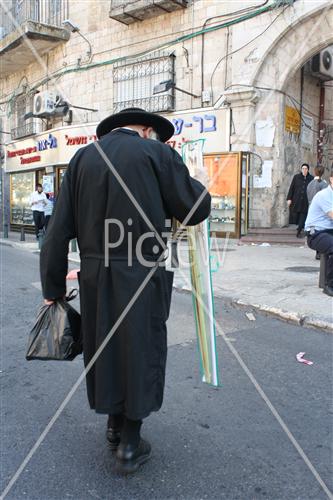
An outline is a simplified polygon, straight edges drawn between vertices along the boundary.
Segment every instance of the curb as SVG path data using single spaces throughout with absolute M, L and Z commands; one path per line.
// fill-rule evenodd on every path
M 325 331 L 329 333 L 333 333 L 333 323 L 326 322 L 314 317 L 303 315 L 295 312 L 287 311 L 274 307 L 269 306 L 262 304 L 248 303 L 240 299 L 225 296 L 215 293 L 214 294 L 214 298 L 219 298 L 239 307 L 248 307 L 278 318 L 285 321 L 294 323 L 298 325 Z M 24 243 L 15 242 L 8 240 L 0 239 L 0 245 L 23 249 L 35 253 L 40 253 L 38 248 L 31 249 L 26 247 Z M 173 285 L 173 288 L 179 292 L 187 293 L 191 293 L 191 288 L 185 286 Z M 73 255 L 74 254 L 69 253 L 68 258 L 69 261 L 75 263 L 80 263 L 80 258 Z
M 240 307 L 244 307 L 251 308 L 282 320 L 296 324 L 300 326 L 306 326 L 304 327 L 314 328 L 325 331 L 328 333 L 333 333 L 333 324 L 313 317 L 299 314 L 295 312 L 291 312 L 270 306 L 246 302 L 240 299 L 214 294 L 214 298 L 222 299 L 230 304 Z M 186 286 L 180 286 L 174 285 L 173 288 L 179 292 L 187 293 L 191 293 L 191 289 Z
M 30 248 L 26 246 L 28 245 L 23 243 L 18 242 L 14 242 L 10 240 L 8 240 L 0 239 L 0 245 L 5 246 L 16 248 L 38 254 L 40 253 L 40 249 L 38 247 L 34 248 Z M 80 263 L 80 259 L 79 257 L 75 257 L 73 254 L 69 253 L 68 256 L 68 260 L 71 262 Z
M 284 320 L 290 322 L 298 324 L 300 326 L 313 327 L 327 331 L 333 334 L 333 324 L 313 317 L 300 314 L 299 313 L 286 311 L 279 308 L 269 306 L 265 305 L 247 303 L 239 299 L 232 299 L 231 302 L 237 305 L 247 307 L 251 307 L 262 312 L 266 313 Z
M 30 248 L 26 245 L 30 245 L 35 243 L 24 243 L 16 242 L 9 240 L 4 239 L 0 239 L 0 245 L 4 246 L 8 246 L 19 249 L 28 251 L 33 252 L 39 251 L 38 247 L 36 248 Z

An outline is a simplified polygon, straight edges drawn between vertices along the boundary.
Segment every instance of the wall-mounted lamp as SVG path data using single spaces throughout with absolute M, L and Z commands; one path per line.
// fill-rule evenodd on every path
M 79 32 L 80 30 L 79 26 L 74 23 L 74 22 L 69 19 L 64 19 L 66 20 L 62 21 L 62 25 L 67 29 L 72 32 Z
M 62 21 L 62 25 L 69 31 L 73 33 L 77 33 L 88 43 L 89 47 L 87 54 L 87 55 L 90 59 L 92 55 L 92 48 L 91 44 L 87 38 L 81 33 L 79 26 L 69 19 L 64 19 L 66 20 Z
M 153 87 L 153 95 L 165 92 L 171 89 L 172 88 L 186 94 L 196 98 L 199 98 L 200 96 L 187 91 L 180 88 L 176 86 L 174 82 L 171 80 L 169 80 L 161 82 Z

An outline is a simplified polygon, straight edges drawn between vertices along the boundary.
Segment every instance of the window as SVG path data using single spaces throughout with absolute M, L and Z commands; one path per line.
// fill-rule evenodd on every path
M 32 118 L 25 120 L 24 118 L 25 114 L 31 111 L 33 102 L 33 96 L 26 94 L 22 94 L 17 97 L 15 101 L 14 106 L 12 117 L 12 123 L 11 132 L 13 140 L 30 135 L 34 134 L 38 132 L 36 120 Z
M 10 176 L 11 182 L 11 201 L 10 205 L 11 209 L 11 216 L 10 220 L 12 224 L 25 224 L 32 225 L 33 223 L 32 212 L 30 204 L 30 197 L 35 189 L 35 172 L 27 172 L 25 173 L 15 173 Z
M 63 20 L 63 12 L 65 8 L 64 1 L 62 0 L 52 0 L 54 1 L 48 3 L 49 12 L 48 13 L 48 17 L 46 20 L 47 23 L 52 25 L 59 26 L 61 25 L 61 21 Z
M 150 112 L 167 111 L 174 109 L 174 88 L 162 94 L 153 95 L 153 87 L 163 81 L 170 80 L 174 81 L 174 54 L 166 55 L 160 52 L 157 52 L 145 58 L 140 58 L 133 62 L 126 61 L 114 66 L 113 75 L 113 90 L 114 94 L 113 107 L 113 112 L 118 112 L 124 108 L 133 107 L 140 107 Z

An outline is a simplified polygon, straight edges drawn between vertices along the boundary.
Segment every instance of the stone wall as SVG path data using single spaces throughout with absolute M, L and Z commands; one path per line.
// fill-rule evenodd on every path
M 113 83 L 112 62 L 118 58 L 138 55 L 147 51 L 152 51 L 167 43 L 163 50 L 176 55 L 175 69 L 177 86 L 201 97 L 201 90 L 212 91 L 212 102 L 203 104 L 200 97 L 192 97 L 176 91 L 175 110 L 193 109 L 208 105 L 232 107 L 230 147 L 233 151 L 252 151 L 264 161 L 273 161 L 271 187 L 252 188 L 250 203 L 250 225 L 263 227 L 282 226 L 287 223 L 286 194 L 292 176 L 301 161 L 309 161 L 313 166 L 316 162 L 316 134 L 312 148 L 304 148 L 298 138 L 284 131 L 284 107 L 292 103 L 281 91 L 300 100 L 300 68 L 308 58 L 333 41 L 333 11 L 328 0 L 297 0 L 293 5 L 276 8 L 238 24 L 204 34 L 204 55 L 202 34 L 177 44 L 176 38 L 231 19 L 231 12 L 259 4 L 254 1 L 224 2 L 220 0 L 192 0 L 186 8 L 127 26 L 109 18 L 110 0 L 71 0 L 69 16 L 91 43 L 92 57 L 87 56 L 88 45 L 78 33 L 72 33 L 69 41 L 42 56 L 38 61 L 0 81 L 1 100 L 3 104 L 0 109 L 4 122 L 5 130 L 10 129 L 11 123 L 9 98 L 24 90 L 33 88 L 49 74 L 55 78 L 38 86 L 38 90 L 58 89 L 70 104 L 99 110 L 95 112 L 73 109 L 73 123 L 86 123 L 99 120 L 112 113 L 113 97 Z M 304 107 L 317 115 L 319 107 L 318 81 L 307 75 L 304 80 Z M 257 121 L 272 120 L 276 129 L 272 146 L 262 147 L 256 144 L 255 127 Z M 332 125 L 333 86 L 326 88 L 327 123 Z M 251 178 L 262 175 L 262 165 L 257 156 L 253 156 L 251 162 Z M 325 163 L 332 161 L 332 138 L 325 149 Z M 65 122 L 60 118 L 48 122 L 49 127 L 61 126 Z

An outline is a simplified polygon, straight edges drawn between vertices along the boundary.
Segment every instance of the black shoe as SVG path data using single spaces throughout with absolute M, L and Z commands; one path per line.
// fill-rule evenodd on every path
M 333 286 L 330 286 L 326 285 L 323 290 L 323 294 L 324 292 L 325 294 L 333 297 Z
M 120 443 L 117 450 L 116 457 L 116 468 L 119 473 L 124 474 L 130 474 L 136 472 L 140 466 L 146 462 L 150 458 L 151 454 L 151 445 L 146 440 L 140 439 L 139 445 L 135 448 L 130 444 L 126 444 Z
M 321 258 L 321 254 L 317 251 L 316 250 L 316 254 L 315 258 L 316 260 L 320 260 Z
M 109 445 L 109 446 L 112 451 L 116 451 L 120 443 L 120 430 L 118 429 L 114 429 L 110 427 L 108 429 L 107 427 L 106 435 Z
M 296 236 L 298 238 L 304 238 L 305 236 L 304 232 L 302 231 L 304 230 L 298 230 Z

